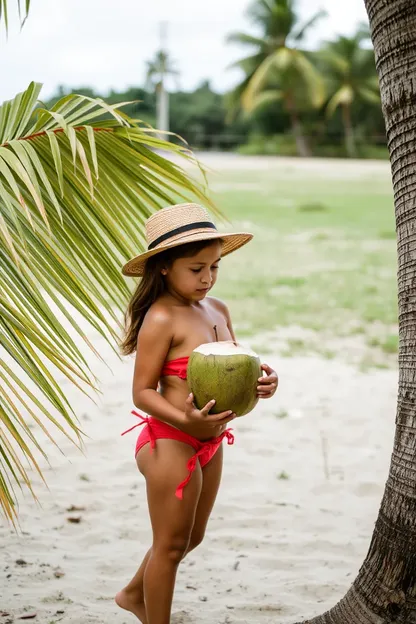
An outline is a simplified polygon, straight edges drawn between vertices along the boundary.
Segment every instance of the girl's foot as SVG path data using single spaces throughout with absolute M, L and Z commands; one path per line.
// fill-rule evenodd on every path
M 130 594 L 124 589 L 116 594 L 115 599 L 116 604 L 121 608 L 126 610 L 132 613 L 139 619 L 142 624 L 147 624 L 146 611 L 144 602 L 138 602 L 136 598 L 131 594 Z

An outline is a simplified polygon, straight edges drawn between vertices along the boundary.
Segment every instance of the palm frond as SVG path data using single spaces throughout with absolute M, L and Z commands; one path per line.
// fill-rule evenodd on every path
M 278 48 L 276 52 L 266 57 L 253 74 L 242 96 L 242 105 L 245 110 L 250 111 L 253 109 L 254 100 L 266 84 L 269 79 L 272 72 L 285 72 L 292 61 L 293 50 L 283 47 L 282 48 Z
M 327 47 L 317 52 L 317 57 L 320 63 L 322 63 L 324 70 L 328 70 L 330 77 L 334 75 L 338 78 L 343 78 L 350 73 L 350 64 L 347 58 L 337 51 L 330 47 Z
M 295 32 L 291 35 L 291 39 L 297 42 L 301 42 L 305 37 L 309 30 L 315 26 L 317 22 L 328 16 L 328 12 L 324 10 L 320 10 L 315 14 Z
M 327 106 L 327 112 L 328 116 L 332 116 L 335 112 L 338 107 L 344 105 L 351 105 L 354 100 L 354 92 L 350 85 L 344 85 L 332 96 Z
M 229 34 L 226 39 L 227 43 L 236 43 L 246 45 L 254 46 L 260 49 L 266 48 L 267 43 L 264 39 L 257 37 L 241 32 L 235 32 Z
M 375 66 L 374 49 L 362 48 L 362 42 L 368 38 L 368 27 L 363 27 L 357 34 L 351 37 L 340 36 L 335 40 L 327 44 L 319 54 L 319 58 L 322 63 L 322 68 L 325 73 L 330 96 L 330 100 L 327 109 L 327 114 L 332 115 L 340 104 L 351 104 L 361 98 L 373 104 L 379 104 L 380 100 L 378 79 Z
M 362 87 L 358 89 L 358 95 L 365 101 L 371 104 L 380 105 L 381 99 L 380 93 L 378 89 L 378 85 L 375 85 L 375 88 L 371 89 L 371 88 Z
M 323 104 L 325 100 L 326 92 L 325 84 L 323 78 L 320 73 L 311 61 L 299 50 L 295 50 L 293 56 L 293 63 L 299 75 L 300 79 L 306 86 L 309 100 L 314 108 L 320 108 Z
M 261 52 L 238 60 L 233 62 L 228 68 L 238 68 L 242 70 L 246 75 L 246 77 L 253 75 L 256 70 L 261 64 L 267 56 L 265 53 Z
M 252 109 L 253 111 L 265 106 L 282 101 L 283 96 L 283 92 L 277 89 L 275 90 L 266 90 L 260 93 L 254 97 L 252 104 Z
M 17 5 L 20 23 L 22 29 L 24 25 L 29 13 L 30 5 L 30 0 L 24 0 L 24 2 L 21 0 L 17 0 Z M 8 4 L 9 0 L 0 0 L 0 26 L 3 21 L 5 28 L 7 34 L 8 31 L 8 25 L 9 27 L 8 18 Z M 24 13 L 23 15 L 22 8 L 22 4 L 24 4 Z M 16 0 L 13 1 L 16 2 Z
M 117 351 L 120 329 L 119 318 L 130 296 L 130 284 L 121 274 L 120 268 L 126 260 L 144 249 L 143 223 L 149 215 L 163 206 L 181 199 L 197 199 L 215 211 L 204 187 L 192 181 L 178 164 L 159 155 L 160 150 L 198 165 L 186 147 L 164 141 L 151 134 L 148 127 L 127 117 L 117 106 L 83 96 L 69 95 L 62 99 L 49 111 L 36 104 L 41 86 L 33 82 L 26 91 L 0 107 L 0 334 L 0 426 L 0 504 L 5 515 L 13 519 L 16 499 L 13 484 L 31 486 L 24 462 L 38 470 L 35 454 L 43 451 L 30 427 L 34 420 L 53 440 L 53 427 L 79 442 L 81 434 L 75 414 L 56 378 L 57 371 L 93 399 L 98 383 L 84 354 L 94 349 L 77 318 L 83 319 Z

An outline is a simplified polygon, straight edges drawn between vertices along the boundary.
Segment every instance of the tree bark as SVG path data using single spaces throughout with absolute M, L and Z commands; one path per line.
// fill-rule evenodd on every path
M 342 108 L 343 118 L 345 137 L 345 142 L 347 154 L 350 158 L 355 158 L 357 154 L 355 141 L 354 130 L 352 123 L 351 114 L 351 104 L 343 104 Z
M 399 331 L 400 340 L 398 397 L 395 440 L 389 475 L 369 551 L 356 580 L 347 594 L 332 610 L 312 620 L 308 620 L 309 624 L 416 624 L 416 0 L 365 0 L 375 49 L 391 163 L 395 201 L 398 259 Z M 378 416 L 374 413 L 374 427 Z

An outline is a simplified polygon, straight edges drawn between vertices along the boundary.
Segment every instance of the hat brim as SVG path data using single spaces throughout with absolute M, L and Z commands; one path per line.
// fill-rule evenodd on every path
M 127 262 L 122 268 L 122 274 L 127 276 L 136 277 L 143 277 L 146 261 L 150 258 L 166 250 L 193 242 L 208 240 L 216 240 L 221 239 L 223 243 L 222 250 L 222 256 L 225 256 L 235 251 L 245 245 L 253 238 L 253 234 L 244 232 L 227 234 L 228 233 L 214 232 L 210 233 L 204 232 L 199 233 L 194 233 L 190 236 L 185 236 L 173 242 L 143 253 L 136 256 Z

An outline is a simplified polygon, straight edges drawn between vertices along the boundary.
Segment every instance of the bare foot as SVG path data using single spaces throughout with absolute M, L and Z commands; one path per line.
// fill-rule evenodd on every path
M 137 602 L 131 594 L 127 593 L 125 588 L 116 594 L 115 599 L 116 604 L 121 608 L 126 610 L 132 613 L 139 619 L 142 624 L 147 624 L 147 620 L 145 606 L 144 602 Z

